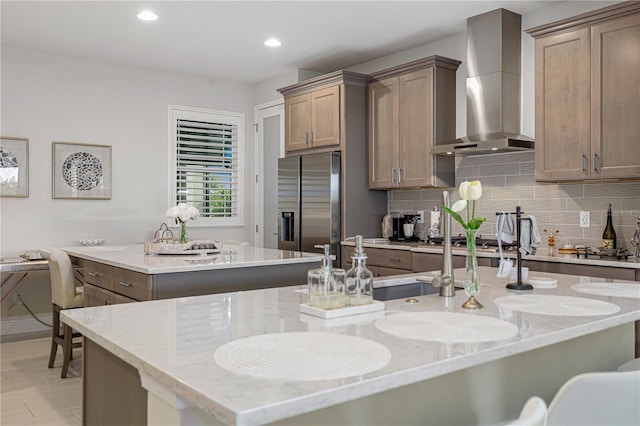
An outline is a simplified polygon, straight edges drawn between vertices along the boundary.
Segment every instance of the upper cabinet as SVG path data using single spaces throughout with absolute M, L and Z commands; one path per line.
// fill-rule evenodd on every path
M 535 39 L 535 84 L 536 122 L 535 177 L 541 181 L 567 181 L 601 179 L 640 179 L 640 2 L 630 2 L 619 4 L 566 20 L 527 30 Z
M 451 157 L 432 156 L 429 152 L 431 145 L 452 141 L 455 137 L 455 75 L 460 61 L 437 56 L 433 56 L 378 72 L 369 76 L 368 93 L 368 158 L 369 189 L 395 189 L 455 186 L 455 159 Z
M 344 146 L 346 130 L 345 117 L 349 87 L 353 85 L 363 87 L 367 84 L 365 75 L 343 71 L 338 71 L 305 81 L 279 90 L 285 98 L 285 150 L 287 155 L 296 155 L 305 153 L 342 150 Z

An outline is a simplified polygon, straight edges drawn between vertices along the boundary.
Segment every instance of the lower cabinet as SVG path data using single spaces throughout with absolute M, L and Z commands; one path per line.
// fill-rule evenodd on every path
M 442 269 L 442 254 L 436 253 L 424 253 L 412 252 L 412 258 L 413 272 L 420 272 L 437 271 Z M 453 261 L 453 268 L 465 268 L 466 256 L 455 255 L 452 257 Z M 491 258 L 478 257 L 478 266 L 492 266 Z
M 126 297 L 93 285 L 85 283 L 84 286 L 84 306 L 86 307 L 108 305 L 126 303 L 137 302 L 137 300 Z
M 365 251 L 367 255 L 366 266 L 373 273 L 374 277 L 397 275 L 412 273 L 412 253 L 407 250 L 383 249 L 365 247 Z M 352 261 L 351 257 L 353 250 L 342 249 L 342 266 L 346 271 L 352 267 Z
M 575 264 L 554 262 L 534 261 L 523 260 L 523 266 L 528 267 L 530 271 L 535 271 L 555 273 L 604 278 L 627 280 L 637 280 L 637 275 L 639 271 L 629 268 L 621 268 L 605 266 Z
M 84 307 L 96 306 L 152 300 L 152 276 L 133 271 L 107 265 L 92 261 L 82 260 L 80 264 L 84 269 Z

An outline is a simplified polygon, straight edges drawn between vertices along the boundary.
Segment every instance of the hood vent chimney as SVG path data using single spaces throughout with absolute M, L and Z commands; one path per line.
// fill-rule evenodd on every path
M 467 135 L 448 144 L 432 146 L 431 155 L 475 155 L 514 151 L 530 150 L 534 148 L 534 140 L 520 134 L 521 40 L 521 15 L 504 9 L 499 9 L 469 18 L 467 24 Z

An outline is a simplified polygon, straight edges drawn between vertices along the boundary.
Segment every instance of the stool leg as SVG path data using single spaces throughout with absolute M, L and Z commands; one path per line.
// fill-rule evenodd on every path
M 63 361 L 63 365 L 61 374 L 61 378 L 66 378 L 72 351 L 72 328 L 66 324 L 63 323 L 64 331 L 64 336 L 63 355 L 64 353 Z
M 53 320 L 51 346 L 48 367 L 53 368 L 56 356 L 58 344 L 57 345 L 56 339 L 59 335 L 60 329 L 60 311 L 56 305 L 52 303 L 52 316 Z

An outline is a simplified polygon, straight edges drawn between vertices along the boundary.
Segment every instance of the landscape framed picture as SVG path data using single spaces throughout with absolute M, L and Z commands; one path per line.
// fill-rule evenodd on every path
M 112 169 L 111 146 L 63 142 L 52 142 L 52 198 L 57 199 L 111 199 L 112 189 Z
M 0 139 L 0 197 L 28 197 L 29 185 L 28 187 L 29 167 L 28 160 L 29 156 L 28 147 L 28 139 L 22 138 L 6 137 L 2 136 Z

